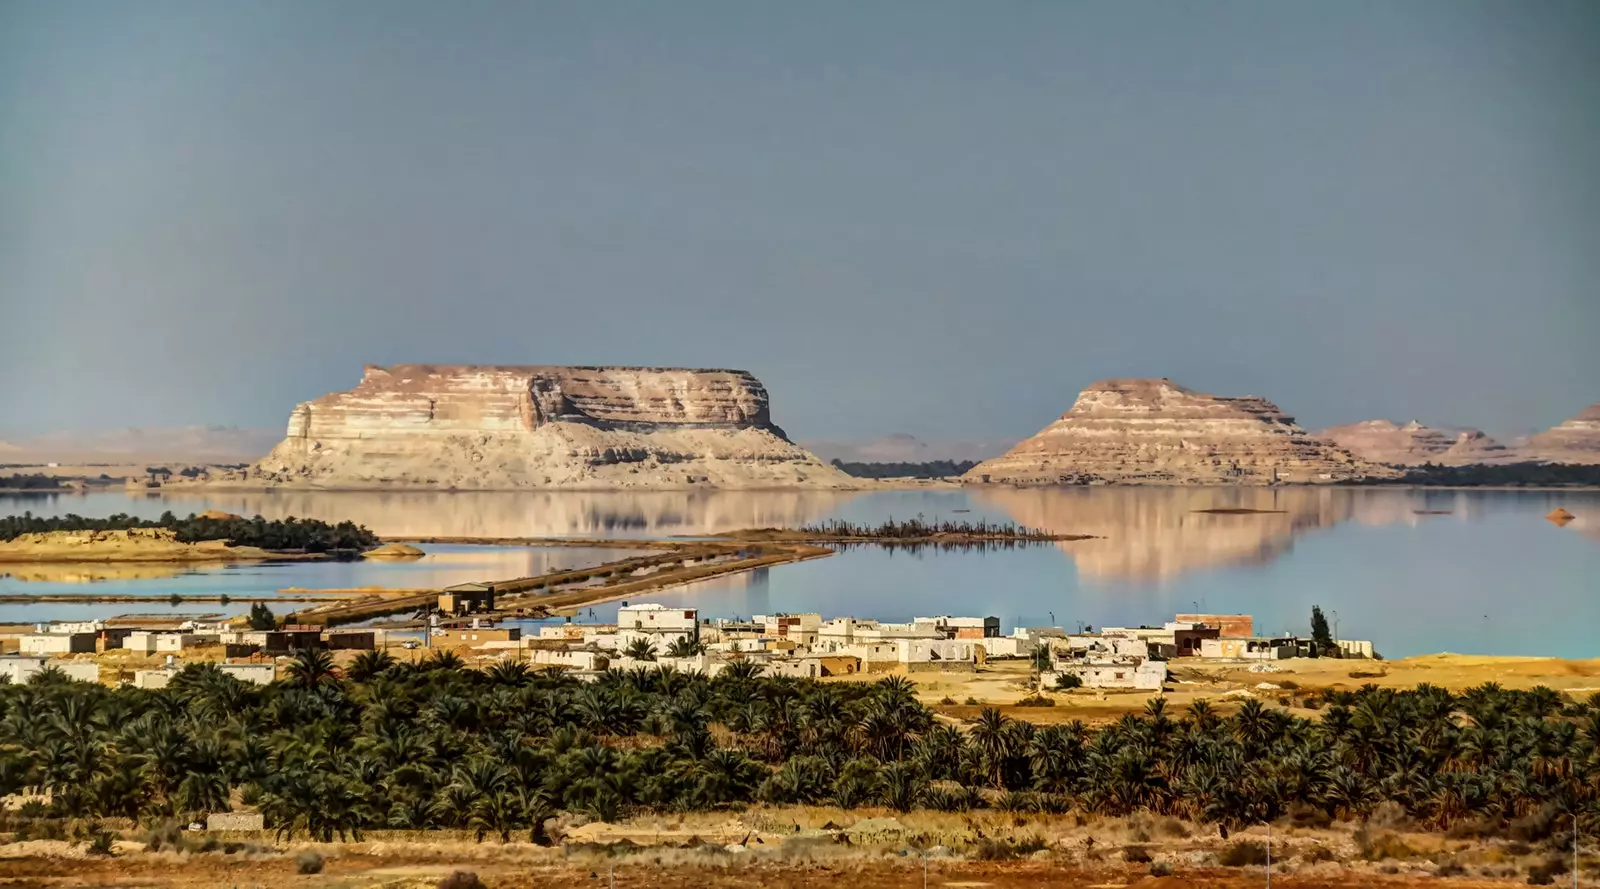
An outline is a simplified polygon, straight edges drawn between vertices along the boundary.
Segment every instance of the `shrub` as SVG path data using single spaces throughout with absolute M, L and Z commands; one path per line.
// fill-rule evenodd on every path
M 1467 872 L 1465 867 L 1458 861 L 1452 859 L 1439 865 L 1435 873 L 1437 877 L 1449 877 L 1464 876 Z
M 953 697 L 946 696 L 939 701 L 940 706 L 952 706 L 957 703 Z
M 1239 841 L 1230 845 L 1219 857 L 1219 862 L 1222 866 L 1231 867 L 1264 866 L 1267 862 L 1268 858 L 1266 846 L 1263 842 L 1249 841 Z
M 1056 703 L 1051 699 L 1040 694 L 1035 694 L 1017 701 L 1016 706 L 1023 707 L 1053 707 Z
M 1559 813 L 1554 806 L 1546 805 L 1528 815 L 1510 822 L 1508 834 L 1512 839 L 1532 843 L 1536 843 L 1546 839 L 1553 833 Z
M 436 889 L 486 889 L 476 872 L 456 871 L 441 879 L 436 885 Z
M 322 872 L 324 865 L 324 857 L 319 853 L 313 850 L 305 850 L 298 854 L 295 859 L 297 872 L 302 875 L 314 875 Z
M 1075 689 L 1082 686 L 1082 678 L 1076 674 L 1070 673 L 1062 673 L 1057 676 L 1055 683 L 1056 689 L 1065 691 Z
M 99 856 L 112 856 L 113 835 L 97 825 L 89 834 L 88 854 Z
M 1308 863 L 1316 863 L 1337 860 L 1334 852 L 1326 846 L 1316 845 L 1303 855 L 1304 861 Z
M 1171 863 L 1165 860 L 1159 860 L 1151 863 L 1149 872 L 1152 877 L 1168 877 L 1172 875 L 1173 869 Z
M 1291 805 L 1288 813 L 1291 826 L 1303 828 L 1324 829 L 1330 826 L 1333 818 L 1323 810 L 1304 803 L 1296 803 Z
M 1146 847 L 1139 845 L 1131 845 L 1123 848 L 1123 860 L 1129 863 L 1151 863 L 1152 857 Z
M 974 697 L 970 696 L 965 699 L 964 704 L 968 706 L 977 706 L 980 702 Z

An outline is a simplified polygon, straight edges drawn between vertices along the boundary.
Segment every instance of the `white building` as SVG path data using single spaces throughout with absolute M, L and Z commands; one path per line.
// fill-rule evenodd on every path
M 99 667 L 96 663 L 58 660 L 42 656 L 0 656 L 0 676 L 8 679 L 13 684 L 21 684 L 48 666 L 59 670 L 69 678 L 78 681 L 99 682 Z
M 1084 688 L 1123 688 L 1145 690 L 1161 690 L 1167 678 L 1167 666 L 1165 662 L 1147 660 L 1135 662 L 1131 660 L 1123 663 L 1091 662 L 1061 662 L 1056 670 L 1041 673 L 1040 690 L 1053 690 L 1057 688 L 1058 677 L 1064 674 L 1077 676 Z
M 48 655 L 95 652 L 96 638 L 93 633 L 63 633 L 47 632 L 22 635 L 19 642 L 19 652 L 24 654 L 39 655 Z
M 609 657 L 603 652 L 574 649 L 529 649 L 531 664 L 559 667 L 581 672 L 595 672 L 608 668 Z
M 124 648 L 134 652 L 143 654 L 174 653 L 206 644 L 214 644 L 221 639 L 221 635 L 208 635 L 178 632 L 135 631 L 129 634 L 124 641 Z M 262 645 L 266 635 L 262 634 Z
M 625 606 L 619 609 L 617 624 L 618 648 L 624 650 L 636 640 L 645 640 L 659 653 L 664 653 L 675 642 L 682 639 L 699 640 L 699 627 L 696 609 L 669 608 L 660 604 L 647 603 L 637 605 Z
M 260 685 L 269 685 L 275 680 L 275 665 L 269 662 L 264 663 L 218 663 L 214 665 L 221 672 L 242 682 Z M 166 688 L 179 671 L 179 668 L 167 667 L 168 668 L 140 670 L 134 672 L 133 687 L 152 690 Z

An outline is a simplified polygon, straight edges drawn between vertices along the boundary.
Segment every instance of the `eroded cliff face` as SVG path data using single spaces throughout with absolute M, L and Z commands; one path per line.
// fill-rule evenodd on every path
M 1316 434 L 1349 451 L 1356 457 L 1378 463 L 1405 466 L 1426 464 L 1461 465 L 1506 462 L 1515 458 L 1512 452 L 1480 431 L 1470 429 L 1455 431 L 1432 428 L 1413 421 L 1400 426 L 1388 420 L 1371 420 L 1324 430 Z
M 358 387 L 298 405 L 291 416 L 286 437 L 262 460 L 223 483 L 343 488 L 406 487 L 474 489 L 737 487 L 846 487 L 850 479 L 794 444 L 771 421 L 766 390 L 746 371 L 606 367 L 400 365 L 386 368 L 369 366 Z
M 1356 458 L 1332 443 L 1310 436 L 1272 403 L 1258 396 L 1224 397 L 1190 391 L 1166 379 L 1115 379 L 1097 382 L 1084 390 L 1066 414 L 1001 457 L 981 463 L 963 477 L 970 482 L 1025 484 L 1096 483 L 1191 484 L 1269 484 L 1275 481 L 1305 483 L 1328 482 L 1363 476 L 1390 476 L 1396 472 Z
M 1547 431 L 1531 437 L 1518 454 L 1524 459 L 1551 463 L 1590 464 L 1600 463 L 1600 402 Z

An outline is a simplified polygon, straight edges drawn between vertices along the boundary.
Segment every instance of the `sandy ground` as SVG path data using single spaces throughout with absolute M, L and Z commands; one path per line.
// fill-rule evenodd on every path
M 164 528 L 139 528 L 126 530 L 82 531 L 56 531 L 21 535 L 12 540 L 0 542 L 0 563 L 48 563 L 149 562 L 217 563 L 271 559 L 306 559 L 304 555 L 271 553 L 255 547 L 230 546 L 223 540 L 186 543 L 177 541 L 172 530 Z
M 1318 659 L 1298 659 L 1268 663 L 1272 671 L 1253 672 L 1250 665 L 1209 663 L 1187 658 L 1170 662 L 1171 678 L 1164 694 L 1169 711 L 1180 710 L 1196 700 L 1206 699 L 1224 713 L 1252 697 L 1311 718 L 1318 712 L 1300 706 L 1306 696 L 1322 690 L 1338 689 L 1355 690 L 1366 684 L 1405 689 L 1427 682 L 1458 692 L 1492 681 L 1517 690 L 1543 685 L 1581 699 L 1600 689 L 1600 660 L 1571 661 L 1552 658 L 1479 656 L 1439 654 L 1391 661 Z M 921 701 L 939 713 L 957 719 L 973 719 L 984 706 L 996 706 L 1005 714 L 1040 724 L 1080 720 L 1090 723 L 1113 721 L 1126 713 L 1143 711 L 1154 692 L 1082 689 L 1044 694 L 1054 706 L 1017 706 L 1017 702 L 1033 695 L 1028 660 L 993 661 L 975 673 L 933 672 L 908 674 Z M 827 681 L 874 681 L 883 674 L 859 674 Z
M 345 844 L 277 843 L 271 835 L 219 834 L 204 852 L 205 834 L 185 835 L 186 851 L 147 852 L 134 835 L 116 844 L 114 857 L 90 857 L 82 844 L 38 840 L 0 845 L 0 885 L 23 887 L 69 886 L 276 887 L 373 887 L 423 889 L 455 871 L 473 872 L 489 887 L 609 886 L 711 889 L 726 887 L 1073 887 L 1259 887 L 1264 881 L 1264 867 L 1223 867 L 1219 859 L 1233 843 L 1265 841 L 1264 827 L 1220 839 L 1215 829 L 1162 818 L 1102 819 L 1056 816 L 882 812 L 793 807 L 736 813 L 653 816 L 619 824 L 590 824 L 570 829 L 559 848 L 536 847 L 524 841 L 475 843 L 466 832 L 379 832 Z M 1274 883 L 1285 887 L 1502 886 L 1524 882 L 1529 870 L 1550 856 L 1498 840 L 1460 841 L 1404 830 L 1371 829 L 1364 843 L 1352 824 L 1303 829 L 1280 824 L 1273 833 Z M 1028 842 L 1022 854 L 1000 860 L 979 860 L 993 842 Z M 298 874 L 297 860 L 310 851 L 325 859 L 321 874 Z M 1586 883 L 1600 872 L 1594 858 L 1579 862 Z M 1171 874 L 1152 878 L 1153 866 Z

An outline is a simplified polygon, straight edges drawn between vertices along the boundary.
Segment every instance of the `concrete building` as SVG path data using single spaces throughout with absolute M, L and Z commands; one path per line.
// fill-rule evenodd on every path
M 957 639 L 981 639 L 998 637 L 1000 633 L 999 628 L 999 619 L 995 617 L 961 617 L 945 615 L 932 617 L 917 617 L 913 619 L 913 626 L 930 626 L 948 638 Z
M 1217 629 L 1223 638 L 1250 638 L 1254 636 L 1252 615 L 1233 614 L 1185 613 L 1176 615 L 1174 619 L 1177 623 L 1196 624 Z
M 16 655 L 18 656 L 0 656 L 0 677 L 6 678 L 13 684 L 23 684 L 34 675 L 47 667 L 57 669 L 74 681 L 99 682 L 99 666 L 92 662 L 58 660 L 45 656 Z
M 1041 673 L 1040 690 L 1055 690 L 1061 675 L 1076 675 L 1084 688 L 1117 688 L 1158 691 L 1162 689 L 1167 677 L 1167 664 L 1159 661 L 1129 661 L 1122 662 L 1061 662 L 1055 670 Z
M 94 632 L 78 632 L 72 633 L 36 632 L 21 636 L 19 643 L 19 652 L 28 655 L 47 655 L 85 653 L 95 653 L 97 638 Z
M 438 596 L 437 607 L 440 612 L 447 615 L 464 615 L 473 613 L 493 611 L 495 598 L 493 585 L 478 583 L 466 583 L 446 587 Z
M 472 646 L 493 642 L 519 642 L 522 637 L 520 628 L 516 627 L 461 627 L 441 628 L 433 632 L 434 645 L 453 646 L 467 645 Z
M 648 642 L 658 654 L 665 654 L 673 643 L 683 639 L 699 642 L 699 627 L 696 609 L 669 608 L 658 604 L 647 603 L 636 605 L 626 605 L 619 609 L 617 621 L 617 649 L 624 650 L 639 639 Z
M 1335 642 L 1345 657 L 1366 658 L 1375 658 L 1374 644 L 1370 641 L 1340 639 Z
M 1227 638 L 1209 639 L 1201 641 L 1200 656 L 1204 658 L 1242 660 L 1276 660 L 1296 657 L 1300 648 L 1298 639 L 1294 637 L 1277 637 L 1273 638 Z
M 599 672 L 608 668 L 611 659 L 604 652 L 576 649 L 531 649 L 529 653 L 531 663 L 542 666 L 557 667 L 580 672 Z
M 767 637 L 786 638 L 804 645 L 814 642 L 822 623 L 821 615 L 817 613 L 756 615 L 752 621 L 762 626 L 761 634 Z
M 220 663 L 216 665 L 221 672 L 242 682 L 260 685 L 270 685 L 276 677 L 276 665 L 268 661 L 262 663 Z

